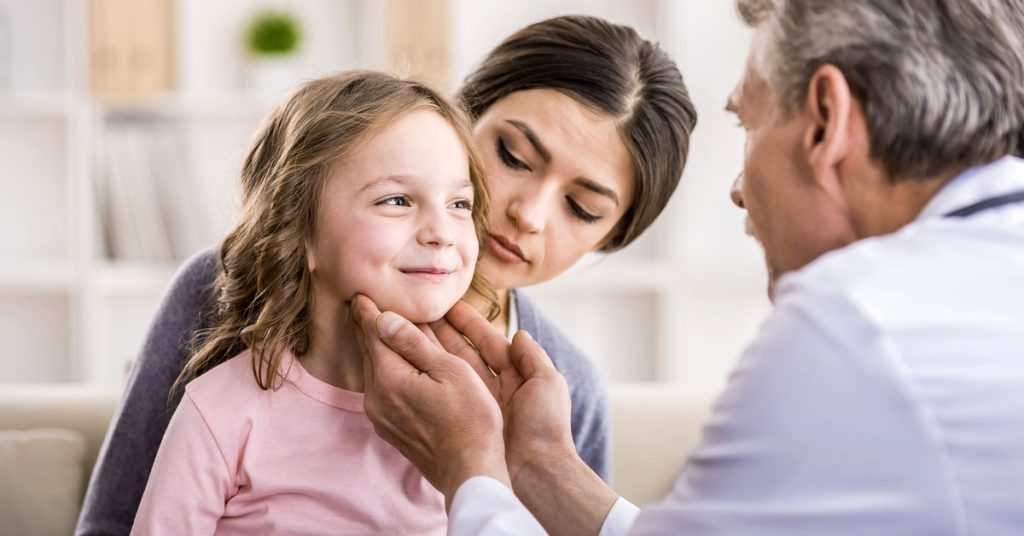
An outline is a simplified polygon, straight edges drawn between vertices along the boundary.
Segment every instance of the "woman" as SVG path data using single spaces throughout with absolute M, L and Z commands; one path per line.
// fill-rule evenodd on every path
M 553 18 L 524 28 L 500 44 L 466 80 L 458 96 L 474 123 L 474 137 L 483 154 L 493 205 L 479 268 L 497 291 L 501 310 L 494 323 L 508 333 L 525 329 L 542 345 L 571 388 L 573 437 L 581 458 L 605 480 L 609 477 L 607 400 L 593 364 L 516 288 L 544 282 L 563 272 L 588 251 L 613 252 L 628 245 L 648 227 L 666 205 L 681 176 L 696 115 L 677 67 L 659 47 L 639 37 L 634 30 L 589 17 Z M 190 341 L 205 325 L 216 297 L 208 291 L 220 267 L 212 248 L 190 259 L 180 270 L 160 307 L 94 470 L 79 522 L 77 534 L 128 534 L 162 436 L 182 393 L 168 393 L 189 356 Z

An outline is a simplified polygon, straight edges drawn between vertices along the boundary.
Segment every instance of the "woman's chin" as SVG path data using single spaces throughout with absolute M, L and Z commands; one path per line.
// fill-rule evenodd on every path
M 541 284 L 562 274 L 572 266 L 571 262 L 563 268 L 552 273 L 537 273 L 526 263 L 510 265 L 498 259 L 488 250 L 481 250 L 481 255 L 477 270 L 485 275 L 492 288 L 499 290 L 505 290 Z

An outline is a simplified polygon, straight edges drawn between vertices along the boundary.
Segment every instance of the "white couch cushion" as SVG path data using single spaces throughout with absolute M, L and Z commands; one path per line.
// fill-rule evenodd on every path
M 73 533 L 84 491 L 85 479 L 86 443 L 81 434 L 66 429 L 37 429 L 28 431 L 0 430 L 0 482 L 4 483 L 0 488 L 0 517 L 3 521 L 2 533 L 28 536 L 67 535 Z
M 710 413 L 711 407 L 719 391 L 714 388 L 697 388 L 680 385 L 647 383 L 643 384 L 611 384 L 609 388 L 613 465 L 612 486 L 618 494 L 640 506 L 666 496 L 684 466 L 690 452 L 700 441 L 704 424 Z

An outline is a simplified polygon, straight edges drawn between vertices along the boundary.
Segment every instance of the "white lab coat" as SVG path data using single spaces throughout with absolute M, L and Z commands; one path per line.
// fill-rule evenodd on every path
M 742 357 L 705 429 L 703 440 L 667 497 L 641 511 L 621 498 L 606 519 L 602 535 L 636 534 L 765 535 L 1024 535 L 1024 202 L 1002 205 L 962 219 L 943 215 L 985 199 L 1024 190 L 1024 161 L 1009 156 L 989 165 L 971 169 L 947 184 L 912 223 L 890 235 L 862 240 L 824 256 L 778 281 L 775 310 Z M 538 534 L 544 532 L 506 486 L 479 476 L 464 483 L 454 497 L 448 534 Z

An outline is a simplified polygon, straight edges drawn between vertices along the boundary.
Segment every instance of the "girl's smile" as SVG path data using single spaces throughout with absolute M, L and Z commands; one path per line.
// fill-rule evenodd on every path
M 400 268 L 399 271 L 406 275 L 428 282 L 439 283 L 446 281 L 455 270 L 451 269 L 431 267 L 417 267 L 413 268 Z

